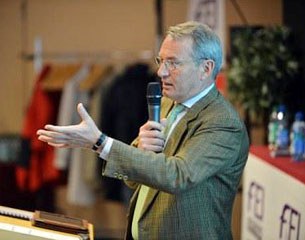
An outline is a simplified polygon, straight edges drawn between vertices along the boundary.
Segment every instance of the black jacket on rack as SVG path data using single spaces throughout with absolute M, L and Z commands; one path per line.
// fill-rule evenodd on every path
M 156 74 L 152 72 L 150 68 L 147 64 L 138 63 L 126 67 L 125 71 L 121 74 L 115 77 L 111 85 L 102 99 L 101 123 L 100 127 L 103 132 L 109 136 L 126 143 L 129 144 L 138 136 L 139 128 L 148 120 L 148 114 L 146 96 L 146 92 L 147 84 L 150 82 L 159 80 Z M 108 178 L 103 178 L 103 189 L 106 194 L 106 198 L 113 200 L 117 200 L 121 201 L 126 200 L 126 196 L 124 196 L 123 185 L 122 181 Z

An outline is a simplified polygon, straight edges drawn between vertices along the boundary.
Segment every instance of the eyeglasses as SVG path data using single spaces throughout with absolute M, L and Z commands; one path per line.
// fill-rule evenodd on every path
M 159 67 L 162 65 L 160 64 L 164 64 L 167 69 L 171 71 L 171 70 L 175 70 L 176 69 L 181 65 L 184 63 L 189 62 L 191 61 L 181 61 L 170 59 L 165 59 L 167 60 L 160 58 L 162 57 L 156 57 L 155 60 L 156 65 Z

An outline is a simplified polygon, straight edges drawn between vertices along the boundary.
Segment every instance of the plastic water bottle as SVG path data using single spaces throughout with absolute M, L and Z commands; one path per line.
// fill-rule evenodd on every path
M 274 107 L 270 115 L 268 126 L 268 144 L 269 150 L 274 150 L 276 145 L 276 141 L 278 128 L 277 113 L 277 109 L 278 108 Z
M 290 150 L 294 161 L 301 161 L 305 159 L 305 127 L 304 116 L 302 112 L 297 112 L 295 116 L 295 119 L 292 125 L 290 137 L 291 139 L 291 145 Z
M 289 149 L 289 141 L 290 139 L 289 134 L 288 117 L 285 105 L 280 105 L 277 114 L 277 120 L 278 126 L 276 140 L 276 155 L 279 156 L 289 155 L 290 154 Z

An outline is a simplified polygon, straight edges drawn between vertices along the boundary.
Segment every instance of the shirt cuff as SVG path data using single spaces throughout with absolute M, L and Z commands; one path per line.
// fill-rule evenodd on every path
M 99 153 L 99 157 L 105 160 L 107 160 L 109 154 L 113 143 L 113 138 L 107 137 L 107 139 L 105 145 L 102 150 L 100 154 Z

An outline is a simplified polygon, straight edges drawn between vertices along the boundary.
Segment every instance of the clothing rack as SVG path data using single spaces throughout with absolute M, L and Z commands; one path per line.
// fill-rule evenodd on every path
M 35 61 L 35 59 L 39 58 L 57 60 L 72 60 L 70 61 L 88 60 L 106 61 L 113 60 L 121 60 L 128 59 L 132 58 L 142 60 L 148 60 L 152 59 L 153 55 L 153 51 L 149 50 L 137 51 L 133 51 L 113 50 L 115 51 L 90 52 L 47 52 L 36 54 L 38 53 L 23 53 L 21 54 L 21 58 L 26 61 Z
M 91 60 L 100 61 L 119 60 L 123 60 L 133 58 L 141 60 L 147 60 L 151 59 L 154 55 L 153 51 L 151 50 L 132 51 L 128 50 L 109 50 L 90 52 L 43 52 L 43 45 L 42 40 L 38 35 L 34 40 L 34 53 L 22 53 L 22 58 L 27 61 L 34 61 L 40 59 L 64 60 Z
M 36 37 L 34 41 L 34 53 L 22 53 L 21 58 L 25 61 L 33 61 L 34 72 L 38 74 L 42 70 L 44 63 L 53 63 L 57 65 L 57 68 L 49 78 L 44 81 L 44 88 L 50 90 L 54 90 L 62 88 L 67 79 L 77 72 L 82 64 L 87 64 L 92 65 L 89 79 L 83 82 L 90 84 L 83 84 L 82 89 L 88 89 L 96 86 L 99 80 L 101 75 L 105 76 L 113 71 L 115 66 L 121 66 L 136 61 L 151 62 L 154 56 L 153 51 L 149 50 L 136 51 L 120 50 L 112 50 L 92 52 L 44 52 L 41 37 Z

